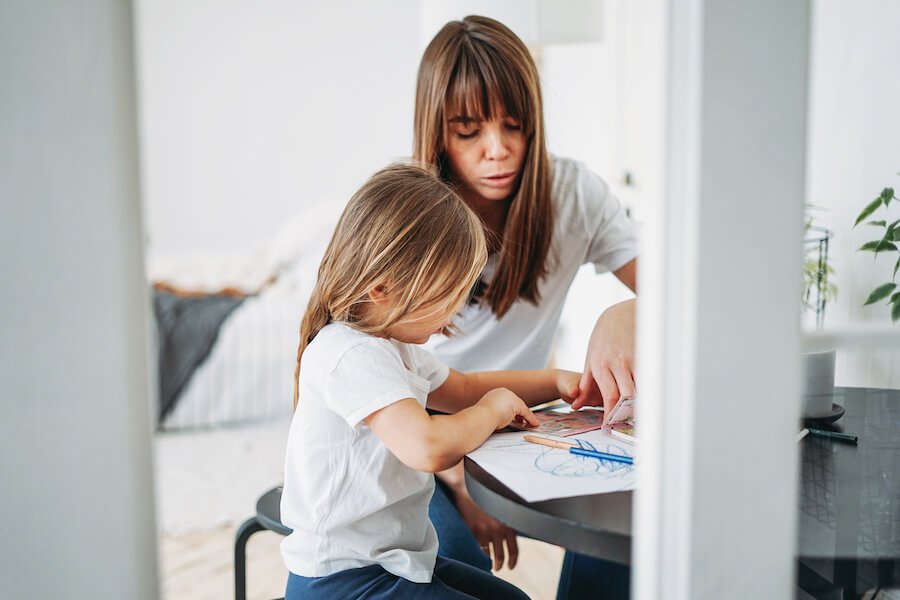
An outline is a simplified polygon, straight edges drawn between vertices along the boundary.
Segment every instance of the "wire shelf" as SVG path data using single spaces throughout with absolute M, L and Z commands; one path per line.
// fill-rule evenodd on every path
M 804 283 L 803 308 L 815 315 L 816 330 L 821 330 L 823 326 L 826 306 L 830 291 L 828 278 L 831 270 L 828 263 L 828 257 L 829 243 L 834 234 L 830 229 L 814 226 L 809 226 L 806 231 L 806 236 L 803 241 L 804 247 Z

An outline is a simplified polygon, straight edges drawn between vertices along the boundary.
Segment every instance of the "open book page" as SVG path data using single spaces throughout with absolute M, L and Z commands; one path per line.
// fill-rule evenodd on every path
M 609 431 L 613 437 L 633 445 L 637 445 L 638 441 L 634 432 L 634 427 L 612 427 Z
M 509 427 L 530 432 L 563 436 L 570 436 L 602 428 L 603 409 L 585 408 L 574 412 L 566 406 L 558 409 L 534 413 L 541 425 L 535 427 L 527 426 L 513 422 Z

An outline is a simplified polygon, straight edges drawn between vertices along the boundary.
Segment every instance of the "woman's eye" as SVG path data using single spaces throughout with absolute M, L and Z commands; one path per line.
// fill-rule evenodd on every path
M 464 131 L 456 131 L 457 136 L 463 139 L 467 139 L 475 137 L 478 134 L 479 130 L 475 129 L 474 130 Z
M 506 124 L 506 128 L 510 130 L 517 131 L 521 130 L 521 126 L 519 123 L 515 122 L 507 122 Z

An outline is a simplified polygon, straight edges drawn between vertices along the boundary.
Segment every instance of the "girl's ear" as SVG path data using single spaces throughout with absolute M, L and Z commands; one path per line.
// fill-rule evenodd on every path
M 387 286 L 383 284 L 380 284 L 368 291 L 368 296 L 371 302 L 377 305 L 380 305 L 386 303 L 388 299 L 388 293 Z

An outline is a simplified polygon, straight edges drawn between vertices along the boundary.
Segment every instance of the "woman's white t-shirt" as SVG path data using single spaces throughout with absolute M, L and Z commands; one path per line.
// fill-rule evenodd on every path
M 305 577 L 320 577 L 344 570 L 378 564 L 391 573 L 417 583 L 431 582 L 438 546 L 436 532 L 428 517 L 428 505 L 434 489 L 434 475 L 417 471 L 400 462 L 363 421 L 367 416 L 401 399 L 415 398 L 424 408 L 429 392 L 444 383 L 450 370 L 419 346 L 369 336 L 339 322 L 325 326 L 304 351 L 300 374 L 301 390 L 299 403 L 292 420 L 287 445 L 284 488 L 281 503 L 282 522 L 294 530 L 280 545 L 284 561 L 289 571 Z
M 637 256 L 637 245 L 633 224 L 605 182 L 583 163 L 569 159 L 551 157 L 552 197 L 555 214 L 555 225 L 550 254 L 554 266 L 539 285 L 540 303 L 536 306 L 520 298 L 499 321 L 487 305 L 480 303 L 467 305 L 453 321 L 462 332 L 452 339 L 437 334 L 424 346 L 450 367 L 463 372 L 490 370 L 543 368 L 547 365 L 554 337 L 569 288 L 579 268 L 588 262 L 593 263 L 598 273 L 618 270 Z M 485 282 L 490 283 L 496 264 L 496 255 L 492 255 L 482 277 Z M 586 323 L 584 327 L 592 327 L 594 323 Z

